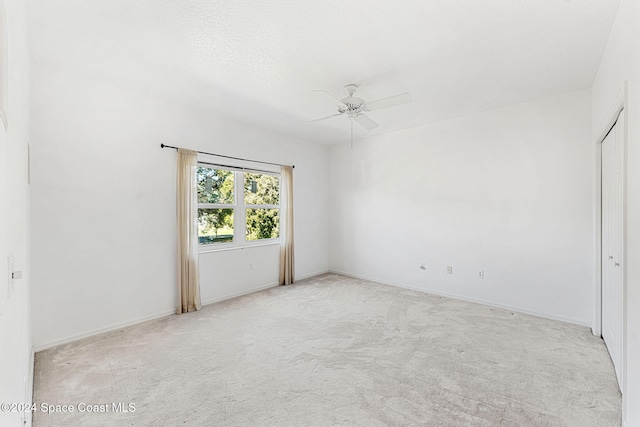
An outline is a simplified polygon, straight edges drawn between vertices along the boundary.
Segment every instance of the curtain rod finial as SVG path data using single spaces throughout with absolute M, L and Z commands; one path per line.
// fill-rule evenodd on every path
M 166 147 L 165 146 L 162 142 L 160 146 L 162 147 L 160 148 L 162 148 Z

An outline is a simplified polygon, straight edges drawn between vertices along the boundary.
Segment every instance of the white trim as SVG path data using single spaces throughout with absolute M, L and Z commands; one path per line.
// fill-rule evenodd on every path
M 594 141 L 598 144 L 601 143 L 614 125 L 618 117 L 627 104 L 628 81 L 625 81 L 622 88 L 618 93 L 614 101 L 606 115 L 598 131 L 595 135 Z
M 280 205 L 260 204 L 245 204 L 245 209 L 280 209 L 281 207 Z
M 245 291 L 228 295 L 203 302 L 202 305 L 205 306 L 235 298 L 268 289 L 280 286 L 278 283 L 273 283 L 268 285 L 262 286 Z M 312 273 L 296 278 L 295 283 L 302 280 L 328 273 L 328 270 L 324 270 L 324 271 Z
M 473 298 L 457 294 L 430 289 L 420 288 L 412 286 L 388 282 L 377 279 L 331 269 L 330 272 L 336 274 L 370 281 L 376 283 L 407 289 L 418 291 L 424 293 L 480 304 L 487 306 L 533 316 L 562 322 L 586 327 L 590 326 L 588 322 L 541 312 L 533 311 L 510 305 L 497 303 L 490 301 L 477 298 Z
M 295 281 L 294 283 L 314 277 L 330 273 L 331 271 L 327 269 L 322 271 L 311 273 L 302 276 L 296 277 L 295 276 Z
M 596 139 L 593 145 L 594 155 L 593 192 L 593 257 L 593 314 L 591 327 L 593 335 L 600 337 L 602 333 L 601 326 L 602 326 L 601 317 L 602 312 L 601 283 L 601 278 L 602 272 L 601 268 L 602 234 L 601 229 L 602 217 L 602 209 L 601 205 L 602 191 L 601 187 L 602 175 L 602 153 L 601 146 L 602 140 L 599 141 Z
M 219 243 L 198 244 L 198 250 L 199 254 L 211 252 L 216 252 L 230 250 L 239 249 L 243 249 L 244 247 L 237 245 L 235 241 Z
M 241 246 L 237 245 L 231 245 L 231 242 L 218 244 L 200 245 L 199 253 L 201 254 L 206 253 L 219 252 L 235 250 L 241 250 L 260 247 L 268 246 L 281 245 L 280 238 L 274 239 L 263 239 L 255 241 L 248 241 L 245 245 Z M 215 246 L 214 248 L 210 248 L 207 246 Z M 226 245 L 222 247 L 217 245 Z
M 29 396 L 32 398 L 33 390 L 33 384 L 35 368 L 35 353 L 36 351 L 34 346 L 32 345 L 31 347 L 29 360 L 28 373 L 29 384 L 28 385 Z
M 216 303 L 235 298 L 268 289 L 280 286 L 278 283 L 273 283 L 268 285 L 255 288 L 245 291 L 214 299 L 203 302 L 202 305 L 204 306 Z M 300 281 L 313 277 L 328 273 L 330 271 L 326 270 L 325 271 L 317 272 L 308 274 L 295 279 L 294 284 Z
M 93 329 L 89 331 L 39 345 L 35 346 L 35 351 L 38 352 L 58 346 L 90 337 L 113 331 L 130 326 L 165 317 L 172 315 L 175 315 L 175 308 L 170 311 L 167 311 L 149 316 L 145 316 L 113 325 L 105 327 Z
M 69 337 L 32 347 L 32 359 L 31 363 L 33 367 L 34 354 L 41 351 L 61 345 L 109 332 L 130 326 L 140 324 L 145 322 L 175 315 L 175 311 L 171 310 L 170 312 L 166 312 L 116 324 L 108 327 L 94 329 L 84 333 L 74 335 Z M 246 291 L 203 302 L 202 305 L 204 306 L 245 295 L 267 289 L 280 286 L 272 283 L 268 285 L 259 287 Z M 312 277 L 328 273 L 328 269 L 323 271 L 308 274 L 296 279 L 296 281 L 303 280 Z M 33 369 L 31 375 L 33 378 Z
M 35 347 L 31 346 L 29 358 L 29 364 L 27 372 L 27 388 L 25 391 L 26 395 L 25 398 L 25 402 L 33 403 L 33 399 L 35 364 Z M 33 411 L 27 411 L 24 413 L 23 424 L 30 426 L 32 425 Z
M 280 171 L 272 171 L 262 170 L 247 168 L 242 168 L 242 172 L 249 173 L 257 175 L 269 175 L 276 176 L 280 177 L 281 175 Z M 275 166 L 279 168 L 281 167 L 277 166 Z
M 279 286 L 279 283 L 272 283 L 268 285 L 262 286 L 241 292 L 232 294 L 206 301 L 202 302 L 202 305 L 205 306 L 232 299 L 246 295 L 261 291 Z
M 253 173 L 263 173 L 276 175 L 280 175 L 281 166 L 278 164 L 266 164 L 259 160 L 260 165 L 256 167 L 256 161 L 244 159 L 221 158 L 214 154 L 198 152 L 198 162 L 207 163 L 211 163 L 214 165 L 219 165 L 218 168 L 242 171 L 247 171 Z
M 255 288 L 245 291 L 214 299 L 203 302 L 202 305 L 204 306 L 216 303 L 246 295 L 279 286 L 278 282 L 274 284 L 271 284 Z M 297 278 L 294 283 L 313 277 L 318 276 L 325 274 L 329 272 L 328 270 L 323 270 L 325 271 L 311 273 Z
M 198 203 L 198 208 L 201 209 L 233 209 L 237 207 L 237 205 L 235 204 L 212 203 Z
M 623 135 L 623 151 L 624 155 L 623 168 L 623 210 L 622 239 L 623 255 L 622 288 L 622 334 L 621 363 L 620 376 L 621 380 L 620 389 L 622 394 L 626 395 L 627 375 L 626 376 L 627 364 L 627 289 L 628 279 L 627 275 L 629 262 L 628 255 L 628 193 L 628 129 L 629 125 L 628 108 L 628 80 L 624 84 L 623 106 L 622 115 L 624 120 Z M 625 414 L 625 408 L 623 407 L 623 414 Z

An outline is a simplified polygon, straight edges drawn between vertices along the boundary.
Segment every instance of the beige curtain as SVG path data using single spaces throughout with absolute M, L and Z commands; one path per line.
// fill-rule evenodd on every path
M 279 285 L 288 285 L 294 282 L 294 225 L 293 202 L 293 166 L 282 166 L 281 170 L 282 188 L 282 194 L 280 218 L 282 235 L 281 237 Z
M 178 295 L 177 314 L 199 310 L 201 308 L 199 278 L 198 259 L 197 199 L 197 152 L 179 148 L 178 153 L 177 178 L 177 205 L 178 239 Z

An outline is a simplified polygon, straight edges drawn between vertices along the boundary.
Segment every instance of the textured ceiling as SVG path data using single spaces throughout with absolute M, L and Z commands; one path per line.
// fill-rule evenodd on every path
M 347 142 L 350 122 L 344 117 L 306 126 L 303 121 L 335 113 L 336 102 L 322 94 L 310 92 L 321 88 L 343 98 L 345 83 L 361 84 L 357 95 L 369 101 L 407 91 L 412 95 L 413 103 L 368 113 L 381 126 L 369 132 L 355 125 L 356 138 L 402 129 L 591 86 L 620 0 L 402 0 L 327 0 L 231 1 L 209 0 L 29 0 L 30 40 L 34 62 L 190 106 L 321 143 Z

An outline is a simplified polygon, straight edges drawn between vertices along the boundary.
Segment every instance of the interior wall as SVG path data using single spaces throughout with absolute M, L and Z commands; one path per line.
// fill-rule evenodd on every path
M 25 8 L 24 2 L 17 0 L 0 0 L 0 8 L 5 8 L 5 19 L 0 21 L 0 30 L 5 29 L 6 43 L 0 47 L 0 53 L 6 52 L 6 66 L 0 72 L 0 76 L 7 78 L 3 96 L 7 123 L 6 129 L 0 121 L 0 402 L 31 402 L 32 359 L 29 248 L 28 124 L 29 120 L 28 95 L 28 78 L 29 74 Z M 31 413 L 8 412 L 0 411 L 0 426 L 23 426 L 23 421 L 30 425 Z M 9 289 L 8 277 L 9 271 L 7 258 L 12 253 L 14 257 L 14 270 L 22 272 L 22 278 L 14 281 L 13 289 Z
M 590 141 L 590 91 L 583 90 L 358 141 L 351 150 L 348 145 L 332 147 L 330 156 L 331 206 L 330 270 L 387 283 L 504 307 L 584 325 L 591 323 L 592 285 L 592 153 Z M 452 274 L 447 274 L 447 265 L 452 267 Z M 485 278 L 476 278 L 481 270 Z
M 614 25 L 592 89 L 593 139 L 603 125 L 608 112 L 622 88 L 625 81 L 628 81 L 627 132 L 627 235 L 626 274 L 627 280 L 625 313 L 626 311 L 626 354 L 624 355 L 626 368 L 623 393 L 623 419 L 628 426 L 640 425 L 640 265 L 637 261 L 640 257 L 640 72 L 640 3 L 635 0 L 621 0 Z
M 87 79 L 69 72 L 35 65 L 32 71 L 32 195 L 34 343 L 38 349 L 86 335 L 174 312 L 176 301 L 176 238 L 175 193 L 176 151 L 160 148 L 160 143 L 248 158 L 295 165 L 294 182 L 296 249 L 296 272 L 298 278 L 328 271 L 328 186 L 327 182 L 328 150 L 326 146 L 309 143 L 251 127 L 204 112 Z M 277 284 L 278 253 L 272 245 L 258 248 L 202 254 L 200 258 L 202 299 L 209 302 Z

